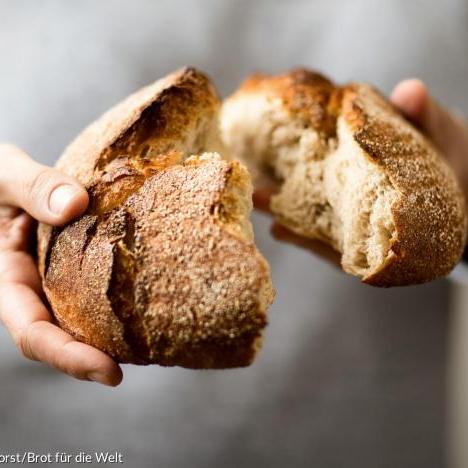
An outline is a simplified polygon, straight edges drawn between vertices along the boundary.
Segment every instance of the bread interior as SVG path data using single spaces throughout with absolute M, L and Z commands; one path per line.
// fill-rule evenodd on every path
M 281 100 L 257 93 L 245 93 L 226 100 L 221 113 L 221 129 L 222 137 L 230 155 L 240 159 L 249 165 L 256 180 L 267 174 L 277 182 L 279 192 L 271 199 L 271 208 L 281 223 L 297 234 L 310 238 L 321 239 L 342 253 L 342 265 L 345 271 L 363 278 L 378 271 L 390 255 L 395 229 L 391 208 L 398 195 L 385 173 L 371 160 L 354 140 L 352 132 L 342 117 L 338 117 L 335 138 L 325 138 L 308 125 L 307 121 L 299 116 L 293 116 L 284 109 Z

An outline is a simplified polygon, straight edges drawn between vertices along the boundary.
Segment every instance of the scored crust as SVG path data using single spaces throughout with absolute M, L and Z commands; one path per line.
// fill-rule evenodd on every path
M 137 91 L 112 108 L 85 129 L 68 147 L 58 161 L 56 167 L 78 178 L 83 184 L 87 184 L 95 176 L 95 171 L 101 169 L 115 157 L 127 154 L 150 157 L 176 150 L 197 153 L 203 149 L 203 144 L 207 141 L 213 151 L 220 149 L 218 140 L 216 118 L 219 108 L 219 98 L 214 87 L 206 76 L 192 68 L 183 68 Z
M 339 87 L 321 75 L 304 69 L 298 69 L 279 76 L 256 75 L 246 80 L 236 92 L 224 102 L 221 117 L 222 137 L 232 156 L 237 157 L 249 164 L 254 174 L 274 179 L 279 191 L 272 199 L 270 206 L 278 222 L 299 235 L 324 241 L 342 253 L 342 265 L 345 271 L 359 276 L 364 282 L 378 286 L 393 286 L 425 282 L 447 274 L 459 260 L 465 244 L 466 222 L 464 198 L 452 171 L 431 143 L 405 119 L 398 112 L 381 94 L 369 85 L 354 83 Z
M 248 217 L 252 208 L 250 176 L 241 163 L 222 161 L 217 154 L 203 152 L 216 150 L 219 146 L 216 120 L 219 103 L 216 93 L 206 77 L 193 69 L 185 69 L 139 91 L 108 112 L 83 132 L 67 149 L 57 165 L 63 171 L 79 178 L 88 190 L 91 204 L 83 216 L 64 228 L 39 227 L 39 265 L 45 291 L 55 316 L 61 326 L 75 337 L 104 351 L 118 361 L 145 364 L 177 365 L 193 368 L 219 368 L 243 366 L 251 363 L 260 344 L 261 332 L 266 324 L 266 310 L 272 301 L 273 293 L 268 265 L 254 245 L 252 229 Z

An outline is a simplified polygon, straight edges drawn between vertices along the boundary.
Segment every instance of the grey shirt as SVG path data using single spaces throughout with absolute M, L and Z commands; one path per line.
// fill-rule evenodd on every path
M 126 466 L 137 467 L 286 467 L 441 467 L 445 464 L 446 403 L 445 380 L 451 293 L 451 281 L 443 280 L 416 287 L 386 290 L 367 287 L 307 252 L 274 241 L 269 234 L 270 219 L 262 215 L 254 215 L 257 243 L 271 264 L 278 298 L 271 309 L 263 350 L 254 365 L 246 369 L 201 372 L 172 368 L 124 366 L 124 383 L 115 390 L 72 380 L 42 365 L 22 360 L 4 330 L 0 331 L 0 453 L 31 450 L 38 453 L 119 450 Z M 43 163 L 52 164 L 66 144 L 91 120 L 133 90 L 187 63 L 209 72 L 223 95 L 229 92 L 251 71 L 277 72 L 299 64 L 323 71 L 338 81 L 355 79 L 372 82 L 387 93 L 398 80 L 410 76 L 420 76 L 444 103 L 468 113 L 468 31 L 468 4 L 464 1 L 312 1 L 131 1 L 111 0 L 71 2 L 56 0 L 0 0 L 0 139 L 17 143 Z

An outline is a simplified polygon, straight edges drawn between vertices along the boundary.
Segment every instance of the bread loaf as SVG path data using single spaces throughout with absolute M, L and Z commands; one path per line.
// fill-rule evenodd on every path
M 255 176 L 268 176 L 276 182 L 279 192 L 272 197 L 270 207 L 278 222 L 297 234 L 312 239 L 319 239 L 341 252 L 341 262 L 344 270 L 375 286 L 395 286 L 426 282 L 449 273 L 460 258 L 465 245 L 466 229 L 465 200 L 452 171 L 432 143 L 411 124 L 373 87 L 360 83 L 353 83 L 340 87 L 321 75 L 304 69 L 299 69 L 279 76 L 255 75 L 245 81 L 239 89 L 225 101 L 221 115 L 222 136 L 231 155 L 248 163 Z
M 274 296 L 268 265 L 255 246 L 250 221 L 252 187 L 248 171 L 239 162 L 225 162 L 215 153 L 220 147 L 218 132 L 219 99 L 208 79 L 196 70 L 186 68 L 137 92 L 112 109 L 87 128 L 66 150 L 57 165 L 59 169 L 80 179 L 90 194 L 90 207 L 78 220 L 62 228 L 39 227 L 38 240 L 39 266 L 45 292 L 58 323 L 76 338 L 102 350 L 120 362 L 143 364 L 177 365 L 192 368 L 221 368 L 245 366 L 251 363 L 260 344 L 261 333 L 267 322 L 266 311 Z
M 91 202 L 83 216 L 65 227 L 38 226 L 38 262 L 45 292 L 58 324 L 79 340 L 103 350 L 119 362 L 200 368 L 223 368 L 249 365 L 256 355 L 267 320 L 266 313 L 274 294 L 268 265 L 255 246 L 250 221 L 252 187 L 248 171 L 235 157 L 247 163 L 255 179 L 267 176 L 278 188 L 271 200 L 271 210 L 278 222 L 303 238 L 319 239 L 341 253 L 342 269 L 375 286 L 391 286 L 421 283 L 448 274 L 460 258 L 466 240 L 465 202 L 454 175 L 435 147 L 370 85 L 355 83 L 338 86 L 319 74 L 302 69 L 278 76 L 256 75 L 248 79 L 223 105 L 219 122 L 220 100 L 207 77 L 188 67 L 136 92 L 85 129 L 65 151 L 56 167 L 77 178 L 87 188 Z

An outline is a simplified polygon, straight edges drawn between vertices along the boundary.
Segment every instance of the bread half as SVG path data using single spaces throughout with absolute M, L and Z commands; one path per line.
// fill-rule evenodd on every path
M 295 233 L 305 237 L 324 241 L 342 254 L 341 264 L 344 270 L 375 286 L 394 286 L 422 283 L 448 274 L 460 258 L 466 241 L 466 219 L 464 198 L 453 173 L 437 150 L 416 128 L 403 118 L 381 94 L 369 85 L 354 82 L 340 88 L 321 75 L 304 69 L 299 69 L 280 76 L 255 75 L 245 81 L 238 91 L 225 101 L 221 115 L 222 135 L 231 155 L 248 163 L 256 177 L 267 175 L 277 183 L 278 193 L 271 199 L 271 209 L 280 223 Z
M 245 366 L 251 363 L 259 347 L 262 330 L 267 323 L 266 310 L 274 298 L 268 265 L 255 246 L 250 221 L 252 185 L 247 169 L 241 163 L 224 161 L 214 152 L 219 148 L 218 121 L 219 100 L 213 87 L 203 74 L 188 67 L 139 91 L 105 114 L 82 133 L 66 150 L 56 166 L 63 171 L 78 178 L 88 189 L 91 201 L 87 212 L 78 220 L 63 228 L 39 227 L 39 265 L 46 294 L 58 323 L 76 338 L 102 350 L 120 362 L 143 364 L 177 365 L 192 368 L 221 368 Z

